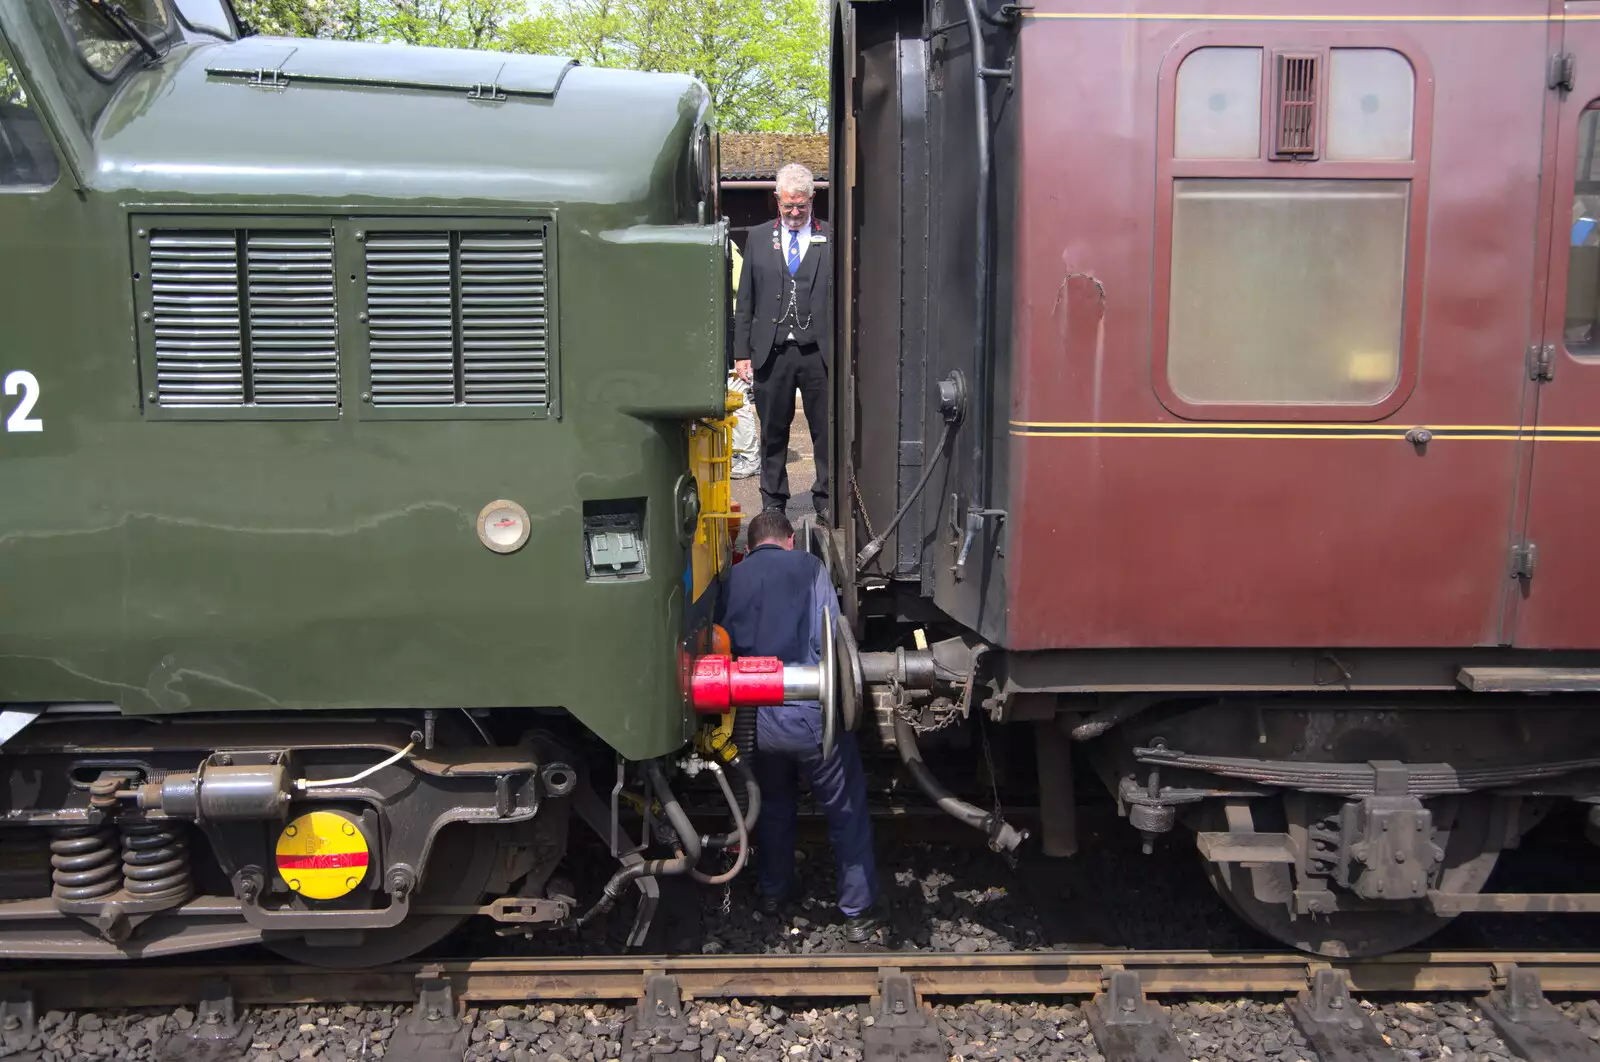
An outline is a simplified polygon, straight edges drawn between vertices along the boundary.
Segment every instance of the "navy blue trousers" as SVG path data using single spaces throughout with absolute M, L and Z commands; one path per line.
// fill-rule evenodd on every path
M 816 708 L 788 706 L 759 708 L 755 769 L 763 803 L 756 828 L 758 889 L 765 896 L 781 895 L 792 891 L 799 776 L 804 772 L 815 799 L 824 811 L 836 864 L 839 909 L 849 918 L 868 910 L 877 898 L 878 885 L 864 771 L 853 733 L 840 732 L 833 755 L 824 761 L 821 751 L 821 714 Z

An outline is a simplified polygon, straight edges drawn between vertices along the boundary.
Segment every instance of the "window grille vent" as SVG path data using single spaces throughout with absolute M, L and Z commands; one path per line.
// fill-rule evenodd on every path
M 154 403 L 162 408 L 219 408 L 261 406 L 337 407 L 339 391 L 332 241 L 330 233 L 281 230 L 246 232 L 230 230 L 155 230 L 150 233 L 151 320 L 155 351 Z
M 1276 117 L 1274 158 L 1308 160 L 1317 158 L 1320 56 L 1313 54 L 1277 54 L 1276 59 L 1277 72 Z
M 500 406 L 546 407 L 549 400 L 548 293 L 545 233 L 542 229 L 519 233 L 469 232 L 369 233 L 366 239 L 367 299 L 372 405 L 381 407 Z

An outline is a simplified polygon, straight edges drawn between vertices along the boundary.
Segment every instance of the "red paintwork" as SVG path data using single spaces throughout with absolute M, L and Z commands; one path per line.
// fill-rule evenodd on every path
M 1526 532 L 1539 549 L 1538 566 L 1518 620 L 1516 640 L 1519 645 L 1554 648 L 1593 648 L 1600 645 L 1600 486 L 1593 443 L 1545 442 L 1535 444 Z M 1543 320 L 1543 341 L 1557 345 L 1554 380 L 1540 388 L 1537 419 L 1542 428 L 1600 424 L 1600 362 L 1569 356 L 1562 345 L 1568 258 L 1567 224 L 1572 202 L 1579 115 L 1600 99 L 1600 21 L 1566 21 L 1561 49 L 1578 55 L 1574 90 L 1559 102 L 1549 140 L 1554 144 L 1554 164 L 1547 167 L 1551 231 L 1541 234 L 1549 265 L 1549 288 L 1536 308 Z M 1595 16 L 1596 3 L 1567 3 L 1568 13 Z
M 1528 435 L 1482 440 L 1438 438 L 1421 452 L 1401 437 L 1410 426 L 1519 428 L 1533 403 L 1524 352 L 1543 333 L 1544 291 L 1554 292 L 1549 327 L 1560 342 L 1566 245 L 1548 230 L 1571 209 L 1571 158 L 1551 171 L 1565 193 L 1541 184 L 1541 159 L 1556 128 L 1556 95 L 1545 88 L 1547 58 L 1562 35 L 1543 0 L 1408 0 L 1360 5 L 1386 21 L 1294 21 L 1292 15 L 1348 15 L 1351 7 L 1304 0 L 1219 4 L 1181 0 L 1036 0 L 1036 14 L 1079 12 L 1195 15 L 1265 11 L 1272 21 L 1143 18 L 1028 19 L 1021 32 L 1018 214 L 1011 421 L 1109 424 L 1332 423 L 1370 422 L 1383 439 L 1011 437 L 1006 643 L 1010 648 L 1546 645 L 1600 647 L 1600 575 L 1591 528 L 1600 527 L 1600 440 L 1537 446 L 1531 494 L 1523 471 L 1536 447 Z M 1171 217 L 1170 95 L 1177 62 L 1193 45 L 1234 43 L 1284 48 L 1335 43 L 1394 48 L 1411 56 L 1417 75 L 1413 205 L 1402 377 L 1393 396 L 1374 407 L 1275 411 L 1269 407 L 1192 408 L 1171 395 L 1164 382 L 1165 257 Z M 1563 358 L 1539 401 L 1543 424 L 1600 425 L 1600 366 Z M 1577 111 L 1600 94 L 1600 23 L 1570 22 L 1564 28 L 1583 85 L 1560 110 L 1561 134 L 1574 136 Z M 1525 603 L 1508 571 L 1510 540 L 1521 531 L 1524 498 L 1540 562 Z M 1241 177 L 1294 163 L 1235 164 Z M 1345 166 L 1351 176 L 1379 176 L 1380 166 Z M 1393 21 L 1406 14 L 1449 21 Z
M 720 714 L 732 707 L 779 706 L 784 703 L 784 664 L 776 657 L 746 657 L 733 659 L 725 655 L 706 655 L 695 659 L 691 683 L 691 700 L 694 711 L 704 714 Z

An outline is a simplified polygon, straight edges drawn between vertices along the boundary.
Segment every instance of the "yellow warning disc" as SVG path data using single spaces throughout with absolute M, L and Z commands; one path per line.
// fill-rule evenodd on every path
M 369 849 L 354 819 L 344 813 L 333 811 L 314 811 L 294 819 L 281 831 L 276 847 L 276 865 L 279 873 L 290 889 L 310 899 L 329 900 L 344 896 L 356 888 L 367 875 L 369 864 Z

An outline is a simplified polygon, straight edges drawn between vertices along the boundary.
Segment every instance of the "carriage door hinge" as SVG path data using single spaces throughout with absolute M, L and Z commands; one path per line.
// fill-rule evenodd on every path
M 1510 574 L 1514 578 L 1525 580 L 1531 580 L 1537 565 L 1537 546 L 1530 541 L 1525 540 L 1513 545 L 1511 552 Z
M 1555 348 L 1554 344 L 1533 344 L 1528 347 L 1527 352 L 1528 371 L 1530 379 L 1537 382 L 1548 382 L 1553 380 L 1554 372 Z
M 1547 87 L 1553 91 L 1571 92 L 1575 84 L 1575 54 L 1564 52 L 1549 57 L 1547 76 Z

